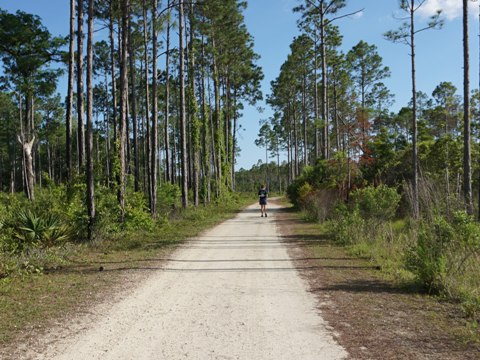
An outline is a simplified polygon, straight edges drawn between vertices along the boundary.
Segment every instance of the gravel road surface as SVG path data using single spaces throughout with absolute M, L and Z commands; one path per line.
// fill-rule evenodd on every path
M 75 319 L 76 332 L 51 339 L 42 354 L 36 354 L 35 359 L 94 360 L 175 359 L 314 360 L 344 359 L 348 354 L 334 340 L 332 331 L 318 312 L 315 299 L 295 269 L 287 253 L 287 248 L 296 244 L 282 242 L 276 228 L 276 205 L 271 204 L 268 218 L 261 218 L 258 205 L 250 206 L 233 219 L 223 223 L 197 238 L 182 245 L 162 266 L 141 282 L 127 295 L 96 307 L 93 315 Z

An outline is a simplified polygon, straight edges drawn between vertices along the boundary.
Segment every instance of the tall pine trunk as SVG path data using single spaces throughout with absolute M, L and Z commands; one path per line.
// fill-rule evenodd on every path
M 170 21 L 170 16 L 171 12 L 169 9 L 167 19 L 166 38 L 166 49 L 165 72 L 166 79 L 165 88 L 165 112 L 164 131 L 165 153 L 165 171 L 166 181 L 173 183 L 172 169 L 171 162 L 170 152 L 169 129 L 170 103 L 170 30 L 171 26 Z M 171 4 L 171 0 L 168 0 L 167 6 L 170 10 Z
M 116 69 L 115 54 L 114 25 L 113 14 L 113 0 L 110 0 L 109 7 L 109 31 L 110 53 L 111 90 L 112 104 L 112 117 L 113 139 L 113 145 L 115 150 L 117 150 L 117 137 L 118 139 L 117 130 L 118 132 L 117 125 L 118 120 L 117 109 L 117 95 L 116 74 L 115 67 Z M 112 151 L 111 158 L 109 159 L 110 163 L 110 168 L 114 174 L 118 182 L 119 182 L 117 170 L 115 170 L 114 161 L 115 151 Z
M 87 52 L 87 109 L 86 142 L 86 157 L 87 203 L 87 210 L 89 219 L 88 234 L 89 239 L 91 239 L 95 217 L 94 181 L 93 150 L 93 34 L 94 0 L 89 0 L 88 11 L 88 29 Z
M 327 102 L 327 66 L 326 41 L 325 21 L 324 17 L 325 11 L 324 7 L 324 3 L 325 2 L 321 1 L 320 7 L 320 30 L 321 52 L 322 79 L 321 84 L 321 98 L 322 136 L 322 159 L 329 159 L 328 130 L 328 121 L 327 117 L 328 113 Z
M 222 154 L 224 142 L 223 135 L 223 125 L 221 108 L 220 101 L 221 96 L 220 93 L 220 84 L 219 73 L 216 59 L 215 54 L 215 42 L 216 41 L 212 40 L 213 52 L 213 74 L 214 96 L 215 107 L 214 112 L 214 135 L 215 153 L 216 160 L 215 164 L 216 184 L 216 195 L 218 199 L 222 194 L 222 184 L 223 180 L 222 171 L 222 165 L 223 163 Z
M 78 168 L 81 169 L 84 163 L 85 146 L 84 131 L 85 133 L 84 124 L 84 96 L 83 73 L 84 69 L 83 62 L 83 25 L 84 19 L 83 0 L 78 0 L 77 3 L 78 14 L 77 21 L 77 117 L 78 121 L 77 136 L 78 160 Z
M 134 191 L 137 192 L 140 190 L 139 182 L 140 182 L 139 150 L 138 143 L 138 130 L 137 107 L 137 96 L 135 82 L 136 75 L 135 62 L 135 51 L 133 46 L 132 35 L 132 28 L 133 27 L 129 26 L 129 34 L 128 32 L 129 39 L 128 43 L 130 67 L 130 91 L 131 97 L 130 105 L 133 130 L 133 147 L 134 169 Z M 130 18 L 129 21 L 130 24 Z
M 126 127 L 127 123 L 127 111 L 128 89 L 127 59 L 128 51 L 128 22 L 130 5 L 129 0 L 121 0 L 121 46 L 120 50 L 121 55 L 120 68 L 120 100 L 121 102 L 119 138 L 118 140 L 119 144 L 119 161 L 120 167 L 118 197 L 121 214 L 121 221 L 125 221 L 125 212 L 126 180 L 126 137 L 127 131 Z
M 193 196 L 193 201 L 195 206 L 199 206 L 199 179 L 200 157 L 200 125 L 198 115 L 198 105 L 195 90 L 196 85 L 195 78 L 196 52 L 195 43 L 195 26 L 194 9 L 193 0 L 190 3 L 189 19 L 190 29 L 189 72 L 189 93 L 190 105 L 191 127 L 192 172 L 191 176 L 192 180 Z
M 210 148 L 211 144 L 210 127 L 210 113 L 207 107 L 206 96 L 206 88 L 205 81 L 207 75 L 205 69 L 205 47 L 203 35 L 201 44 L 202 48 L 202 52 L 201 83 L 201 92 L 202 114 L 202 166 L 203 170 L 202 187 L 203 202 L 206 204 L 210 202 L 211 188 L 210 180 L 211 182 L 211 157 Z
M 145 92 L 144 106 L 145 106 L 146 131 L 145 135 L 146 151 L 146 164 L 147 192 L 149 199 L 150 210 L 153 201 L 152 196 L 152 187 L 151 165 L 152 151 L 151 146 L 150 123 L 150 101 L 149 78 L 148 71 L 149 67 L 148 54 L 148 48 L 147 11 L 147 7 L 146 0 L 143 0 L 143 18 L 144 52 L 144 70 Z
M 157 46 L 158 48 L 157 39 L 157 0 L 152 0 L 152 41 L 153 45 L 152 50 L 152 92 L 153 104 L 152 108 L 151 141 L 151 174 L 150 203 L 150 210 L 152 215 L 156 216 L 157 196 L 157 160 L 158 132 L 158 88 L 157 83 L 158 79 L 157 64 Z
M 470 101 L 469 96 L 470 90 L 469 67 L 469 47 L 468 40 L 469 42 L 468 23 L 468 0 L 463 0 L 463 41 L 464 63 L 464 132 L 464 162 L 463 166 L 464 170 L 464 197 L 466 210 L 468 214 L 472 215 L 474 211 L 473 207 L 472 184 L 471 155 L 471 134 L 470 111 Z
M 416 86 L 416 77 L 415 54 L 415 28 L 414 17 L 415 1 L 411 0 L 410 23 L 411 24 L 410 31 L 411 64 L 412 97 L 413 106 L 412 107 L 412 165 L 413 169 L 412 190 L 412 200 L 413 214 L 414 218 L 418 218 L 419 214 L 419 206 L 418 183 L 418 158 L 417 135 L 417 109 Z
M 183 2 L 180 2 L 178 7 L 179 17 L 179 49 L 180 57 L 179 61 L 180 91 L 180 118 L 181 162 L 181 179 L 182 201 L 182 205 L 185 209 L 188 205 L 188 170 L 187 166 L 188 162 L 187 155 L 187 146 L 186 123 L 185 85 L 184 70 L 185 65 L 184 56 L 184 25 L 183 21 L 184 13 Z
M 75 26 L 75 0 L 70 0 L 70 17 L 69 40 L 68 76 L 66 108 L 66 155 L 67 177 L 67 181 L 70 181 L 72 177 L 72 120 L 73 98 L 74 74 L 74 48 Z

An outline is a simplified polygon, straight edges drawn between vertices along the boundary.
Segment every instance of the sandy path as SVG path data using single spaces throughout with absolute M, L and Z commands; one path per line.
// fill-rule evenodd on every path
M 38 359 L 92 360 L 97 359 L 125 360 L 138 359 L 213 359 L 276 360 L 343 359 L 347 354 L 333 339 L 330 331 L 315 309 L 315 299 L 307 290 L 306 285 L 294 269 L 287 253 L 286 244 L 282 244 L 278 237 L 275 224 L 275 205 L 271 205 L 270 217 L 261 219 L 257 205 L 250 207 L 236 217 L 207 232 L 201 237 L 182 246 L 165 265 L 142 282 L 132 293 L 113 304 L 100 306 L 96 311 L 94 323 L 79 324 L 80 331 L 72 337 L 51 343 Z

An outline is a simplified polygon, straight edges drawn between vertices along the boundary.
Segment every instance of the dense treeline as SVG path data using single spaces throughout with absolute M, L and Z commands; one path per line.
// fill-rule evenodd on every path
M 98 195 L 106 191 L 117 195 L 118 219 L 123 222 L 129 207 L 129 193 L 133 191 L 145 195 L 152 218 L 158 217 L 159 195 L 173 186 L 180 190 L 182 206 L 208 204 L 235 188 L 235 159 L 237 152 L 237 131 L 244 102 L 253 103 L 261 98 L 259 83 L 263 76 L 260 68 L 255 64 L 258 57 L 253 50 L 253 40 L 245 26 L 242 12 L 246 6 L 246 1 L 226 0 L 191 1 L 125 0 L 70 0 L 70 33 L 55 37 L 42 25 L 40 17 L 19 11 L 15 14 L 0 11 L 0 54 L 3 66 L 2 89 L 0 96 L 0 190 L 12 194 L 24 193 L 30 201 L 35 201 L 36 190 L 46 186 L 63 186 L 73 192 L 76 185 L 84 184 L 86 193 L 83 204 L 87 210 L 90 236 L 99 215 L 95 210 Z M 67 94 L 57 94 L 57 85 L 63 73 L 67 76 Z

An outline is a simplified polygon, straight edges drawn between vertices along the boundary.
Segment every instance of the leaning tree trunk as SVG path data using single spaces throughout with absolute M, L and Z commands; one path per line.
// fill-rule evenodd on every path
M 93 150 L 93 28 L 94 6 L 94 0 L 89 0 L 88 15 L 88 30 L 87 53 L 87 115 L 86 138 L 86 156 L 87 202 L 87 208 L 89 220 L 88 229 L 88 236 L 91 240 L 95 216 L 94 182 Z

